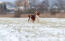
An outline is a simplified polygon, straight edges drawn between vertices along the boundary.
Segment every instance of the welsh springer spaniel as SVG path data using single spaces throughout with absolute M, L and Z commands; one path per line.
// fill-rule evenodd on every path
M 41 12 L 37 11 L 33 14 L 28 15 L 29 18 L 28 21 L 29 23 L 30 19 L 33 23 L 37 20 L 39 23 L 39 17 L 40 13 Z

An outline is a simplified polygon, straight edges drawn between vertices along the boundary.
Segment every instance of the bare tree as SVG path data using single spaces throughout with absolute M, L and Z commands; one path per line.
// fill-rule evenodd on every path
M 25 12 L 26 10 L 29 6 L 29 5 L 28 1 L 30 0 L 16 0 L 16 2 L 15 2 L 17 7 L 22 7 L 20 6 L 24 7 Z M 18 11 L 16 13 L 15 17 L 20 17 L 20 16 L 22 12 L 22 11 L 18 9 Z
M 25 7 L 23 8 L 29 7 L 29 0 L 16 0 L 15 4 L 16 2 L 16 6 L 19 6 L 17 7 L 22 6 Z
M 25 0 L 16 0 L 15 3 L 17 7 L 22 6 L 23 6 L 24 2 L 23 1 Z
M 21 12 L 18 7 L 23 6 L 23 0 L 17 0 L 15 1 L 16 7 L 17 9 L 15 14 L 14 17 L 20 17 L 21 13 L 19 12 Z
M 42 2 L 40 6 L 42 10 L 43 9 L 45 12 L 49 12 L 48 11 L 49 4 L 47 3 L 49 3 L 48 0 L 46 0 Z
M 63 0 L 57 0 L 58 2 L 58 4 L 62 10 L 63 9 L 65 8 L 65 1 Z

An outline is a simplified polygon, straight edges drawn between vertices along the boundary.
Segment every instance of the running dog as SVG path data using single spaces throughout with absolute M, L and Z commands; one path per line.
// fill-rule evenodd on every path
M 30 19 L 33 23 L 37 20 L 39 23 L 39 17 L 40 13 L 41 12 L 37 11 L 33 14 L 28 15 L 29 18 L 28 21 L 29 23 Z

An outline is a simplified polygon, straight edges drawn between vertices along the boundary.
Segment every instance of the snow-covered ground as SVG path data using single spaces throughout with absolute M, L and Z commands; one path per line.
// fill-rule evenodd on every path
M 58 19 L 60 18 L 40 18 L 40 23 L 29 23 L 31 22 L 28 23 L 27 19 L 29 18 L 0 18 L 0 41 L 65 41 L 65 19 L 60 19 L 62 18 Z

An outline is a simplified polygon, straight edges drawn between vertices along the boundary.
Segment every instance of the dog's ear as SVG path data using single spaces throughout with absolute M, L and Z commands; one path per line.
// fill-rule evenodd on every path
M 40 15 L 40 12 L 38 10 L 37 15 Z

